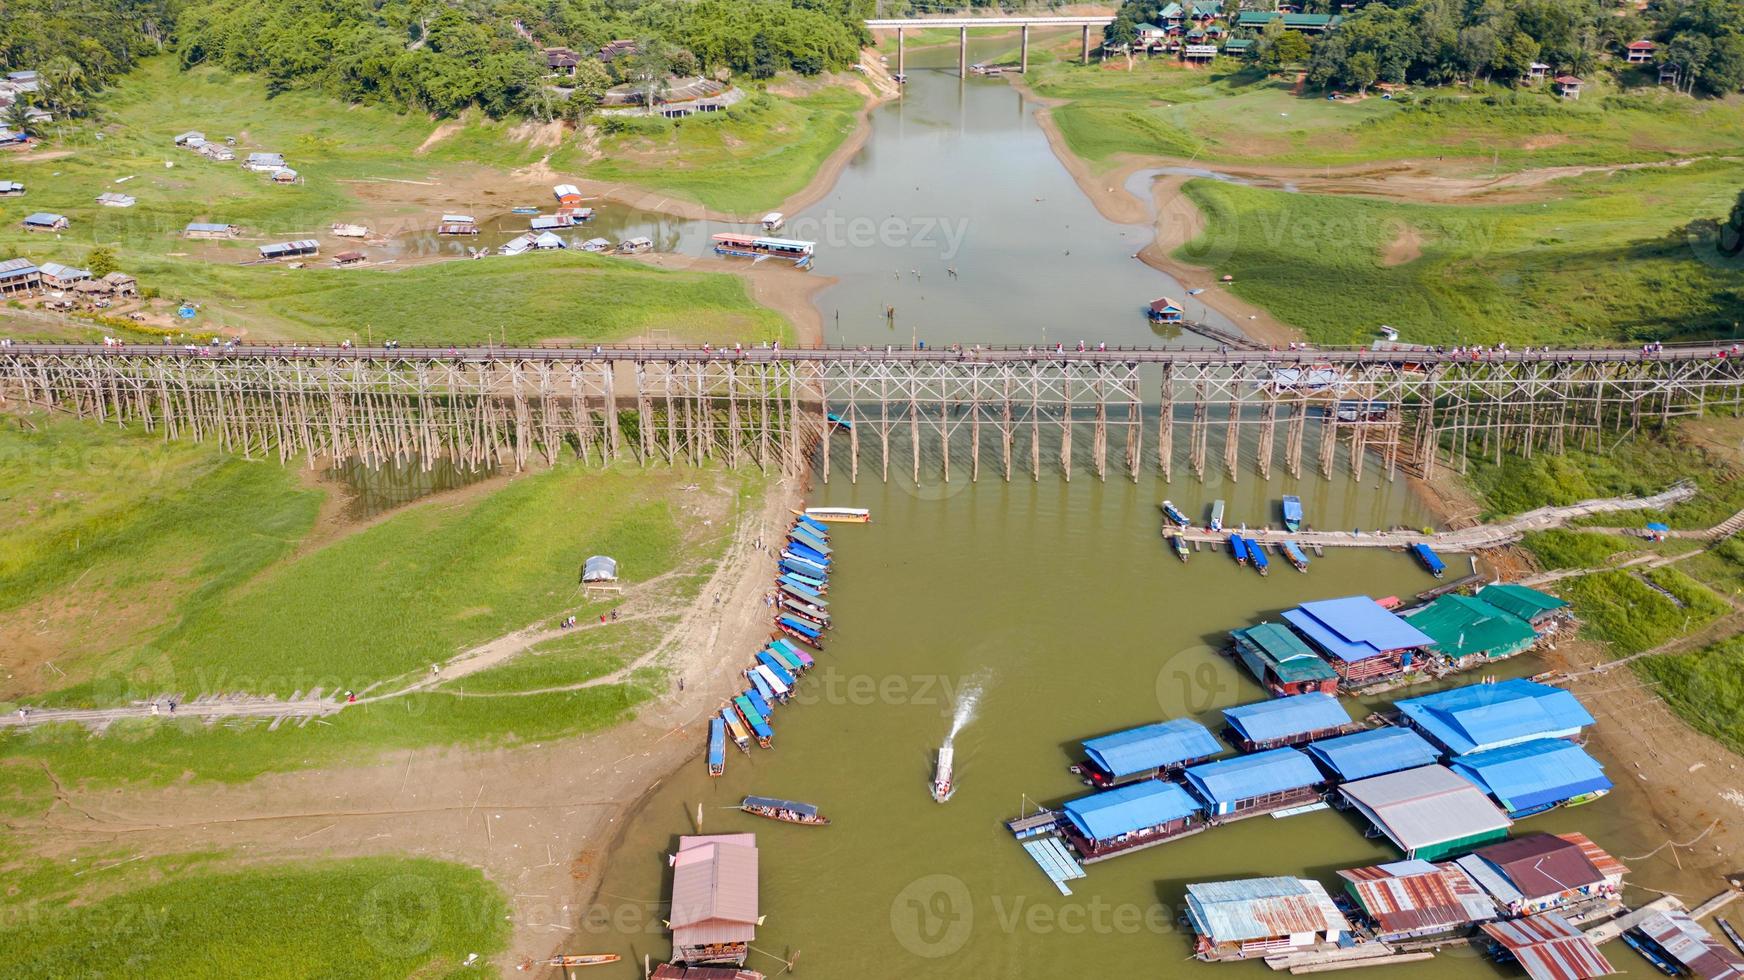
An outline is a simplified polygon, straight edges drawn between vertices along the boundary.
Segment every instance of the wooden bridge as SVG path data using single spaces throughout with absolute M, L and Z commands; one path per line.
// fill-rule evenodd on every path
M 968 76 L 968 31 L 972 28 L 1018 28 L 1021 34 L 1019 70 L 1027 72 L 1030 28 L 1080 28 L 1082 32 L 1081 60 L 1085 65 L 1089 62 L 1092 28 L 1106 27 L 1116 19 L 1111 15 L 1093 16 L 1040 16 L 1002 15 L 981 17 L 971 16 L 877 19 L 869 19 L 865 23 L 870 30 L 895 30 L 897 42 L 897 76 L 905 76 L 905 31 L 909 29 L 954 28 L 959 29 L 959 72 L 962 77 Z
M 1744 367 L 1727 346 L 1515 352 L 1477 356 L 1417 348 L 1277 351 L 1212 348 L 1039 349 L 1032 347 L 955 349 L 607 347 L 425 347 L 372 350 L 297 345 L 200 347 L 13 344 L 0 347 L 0 402 L 50 406 L 106 422 L 131 422 L 168 436 L 207 440 L 248 456 L 431 464 L 445 456 L 464 466 L 511 466 L 569 455 L 602 465 L 629 458 L 645 464 L 718 462 L 799 471 L 821 463 L 823 479 L 872 475 L 977 480 L 988 465 L 1003 479 L 1056 467 L 1068 479 L 1083 468 L 1102 479 L 1112 470 L 1136 481 L 1147 468 L 1170 480 L 1180 468 L 1201 479 L 1209 467 L 1268 479 L 1277 464 L 1300 477 L 1305 460 L 1329 477 L 1341 460 L 1358 480 L 1373 465 L 1391 480 L 1401 468 L 1424 475 L 1437 466 L 1465 467 L 1471 458 L 1597 448 L 1643 425 L 1744 401 Z

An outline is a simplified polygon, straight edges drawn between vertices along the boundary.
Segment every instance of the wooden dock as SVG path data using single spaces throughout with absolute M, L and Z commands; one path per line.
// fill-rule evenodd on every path
M 1070 896 L 1072 892 L 1066 881 L 1085 877 L 1084 870 L 1067 850 L 1060 838 L 1052 836 L 1028 839 L 1022 842 L 1023 848 L 1044 871 L 1062 895 Z

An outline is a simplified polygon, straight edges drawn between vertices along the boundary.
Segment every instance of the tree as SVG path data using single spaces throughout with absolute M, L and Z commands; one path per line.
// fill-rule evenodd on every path
M 1744 191 L 1740 191 L 1726 220 L 1720 225 L 1717 240 L 1718 250 L 1727 257 L 1737 257 L 1744 254 Z
M 1352 56 L 1346 67 L 1345 75 L 1350 84 L 1356 87 L 1359 95 L 1366 94 L 1366 89 L 1380 77 L 1380 61 L 1372 52 L 1364 51 Z
M 595 59 L 590 58 L 582 60 L 577 66 L 568 86 L 573 90 L 569 99 L 573 102 L 579 99 L 590 110 L 599 104 L 612 84 L 610 73 Z
M 1703 74 L 1704 85 L 1707 90 L 1717 95 L 1744 90 L 1744 34 L 1729 33 L 1715 37 Z
M 6 129 L 28 135 L 35 135 L 35 127 L 29 115 L 30 104 L 21 98 L 6 108 L 4 115 L 4 125 Z
M 673 47 L 666 42 L 651 37 L 638 41 L 635 53 L 622 57 L 624 78 L 637 89 L 647 108 L 651 111 L 657 99 L 670 91 L 670 80 L 673 64 Z
M 1266 45 L 1261 58 L 1262 65 L 1269 70 L 1277 70 L 1293 65 L 1298 65 L 1307 62 L 1312 52 L 1312 46 L 1305 36 L 1295 31 L 1286 31 Z
M 1705 74 L 1706 64 L 1713 48 L 1713 44 L 1708 37 L 1690 33 L 1680 33 L 1672 38 L 1664 47 L 1664 60 L 1678 66 L 1680 70 L 1680 81 L 1685 92 L 1692 91 L 1697 81 Z
M 102 277 L 118 270 L 118 258 L 113 250 L 104 246 L 96 246 L 91 249 L 86 258 L 86 268 L 93 277 Z

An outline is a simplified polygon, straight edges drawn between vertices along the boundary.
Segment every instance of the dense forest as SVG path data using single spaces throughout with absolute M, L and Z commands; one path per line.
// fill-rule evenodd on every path
M 0 71 L 37 70 L 41 78 L 36 103 L 62 115 L 76 115 L 84 111 L 88 95 L 131 67 L 137 57 L 160 50 L 166 41 L 171 17 L 165 0 L 6 0 L 0 9 Z
M 1556 71 L 1577 74 L 1594 71 L 1608 55 L 1620 62 L 1623 45 L 1642 38 L 1658 42 L 1660 57 L 1680 66 L 1680 84 L 1687 90 L 1718 94 L 1744 90 L 1744 0 L 1650 0 L 1645 10 L 1592 0 L 1380 0 L 1345 11 L 1339 28 L 1317 38 L 1285 33 L 1279 24 L 1258 36 L 1258 54 L 1265 66 L 1302 65 L 1315 86 L 1364 88 L 1376 82 L 1439 84 L 1460 81 L 1518 81 L 1535 61 L 1551 65 Z M 1126 25 L 1151 21 L 1169 0 L 1126 0 L 1109 36 L 1125 36 Z M 1303 11 L 1330 13 L 1344 9 L 1340 0 L 1306 0 Z

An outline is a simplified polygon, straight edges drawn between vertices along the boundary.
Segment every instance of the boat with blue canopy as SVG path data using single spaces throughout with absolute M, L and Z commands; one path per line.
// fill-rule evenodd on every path
M 774 700 L 776 694 L 774 689 L 762 676 L 754 670 L 747 670 L 746 674 L 753 684 L 756 691 L 766 701 Z
M 766 718 L 771 718 L 773 714 L 771 700 L 755 689 L 745 691 L 745 695 L 756 709 Z
M 1292 565 L 1300 572 L 1306 572 L 1309 565 L 1309 559 L 1297 543 L 1293 541 L 1283 541 L 1282 546 L 1285 555 Z
M 799 659 L 804 666 L 808 669 L 815 665 L 815 661 L 811 654 L 783 636 L 774 636 L 771 641 L 771 647 L 776 648 Z
M 1209 526 L 1210 530 L 1217 532 L 1223 530 L 1225 509 L 1225 501 L 1221 499 L 1214 500 L 1211 512 Z
M 1190 552 L 1184 536 L 1177 534 L 1173 534 L 1169 536 L 1171 545 L 1177 557 L 1184 563 L 1188 560 Z
M 827 578 L 815 574 L 810 570 L 803 568 L 787 559 L 783 559 L 779 566 L 785 576 L 790 576 L 804 584 L 820 591 L 827 587 Z
M 1247 544 L 1251 561 L 1261 576 L 1266 576 L 1269 571 L 1269 562 L 1263 546 L 1255 540 L 1248 539 Z
M 1282 498 L 1282 514 L 1284 526 L 1288 531 L 1293 532 L 1300 530 L 1303 518 L 1303 508 L 1299 496 L 1287 495 Z
M 776 623 L 777 629 L 788 636 L 821 652 L 824 647 L 822 640 L 818 635 L 801 624 L 787 621 L 785 617 Z
M 801 802 L 762 797 L 749 796 L 744 798 L 740 808 L 745 812 L 784 822 L 812 826 L 827 826 L 830 821 L 819 813 L 816 806 Z
M 802 544 L 827 557 L 833 553 L 833 549 L 825 542 L 816 536 L 805 532 L 803 528 L 796 527 L 788 532 L 788 538 L 791 543 Z
M 827 413 L 827 419 L 832 426 L 845 430 L 852 430 L 853 426 L 853 422 L 834 412 Z
M 720 720 L 724 721 L 729 734 L 737 748 L 744 752 L 749 752 L 750 733 L 747 726 L 731 707 L 721 709 Z
M 773 735 L 772 729 L 764 718 L 750 702 L 748 698 L 741 694 L 733 699 L 733 704 L 762 747 L 770 748 Z
M 829 565 L 825 562 L 817 562 L 803 557 L 791 550 L 784 550 L 781 554 L 783 565 L 788 567 L 792 570 L 819 578 L 827 578 L 829 571 Z
M 1170 500 L 1163 500 L 1161 507 L 1167 520 L 1181 528 L 1186 528 L 1190 526 L 1190 521 L 1180 509 Z
M 832 563 L 830 558 L 802 543 L 790 539 L 782 552 L 783 556 L 792 556 L 812 563 L 827 569 Z
M 785 702 L 790 695 L 791 686 L 788 682 L 792 676 L 787 674 L 787 680 L 785 680 L 766 664 L 758 663 L 751 668 L 749 672 L 761 676 L 769 686 L 775 690 L 775 702 Z
M 710 775 L 716 777 L 724 774 L 725 760 L 726 731 L 724 721 L 721 717 L 711 718 L 708 754 L 708 765 Z
M 1249 559 L 1248 550 L 1244 540 L 1240 535 L 1231 534 L 1229 539 L 1232 553 L 1238 565 L 1247 566 Z
M 788 573 L 780 576 L 778 580 L 781 590 L 790 595 L 816 602 L 822 602 L 827 588 L 820 588 L 812 582 Z
M 1428 545 L 1419 543 L 1411 546 L 1411 550 L 1421 564 L 1438 579 L 1443 577 L 1446 567 L 1443 562 Z
M 782 605 L 789 610 L 802 615 L 809 619 L 819 622 L 827 626 L 830 620 L 830 615 L 826 610 L 814 604 L 788 596 L 782 596 Z
M 756 656 L 761 665 L 769 668 L 774 674 L 776 679 L 786 686 L 791 687 L 794 682 L 794 677 L 780 661 L 772 654 L 766 651 L 759 651 Z
M 801 513 L 796 513 L 795 526 L 806 527 L 816 534 L 827 539 L 829 535 L 829 529 L 825 522 Z

